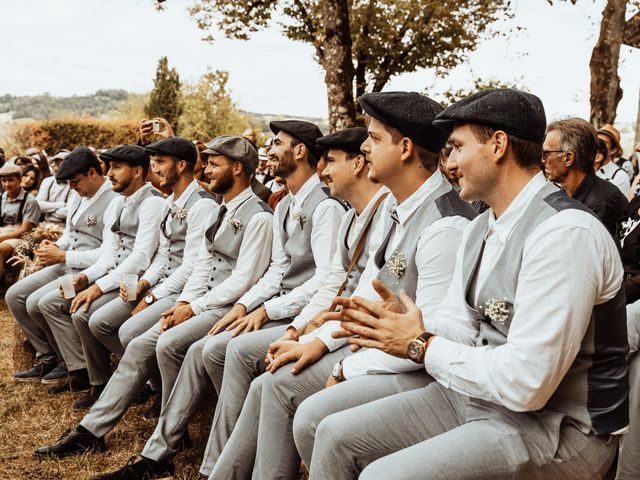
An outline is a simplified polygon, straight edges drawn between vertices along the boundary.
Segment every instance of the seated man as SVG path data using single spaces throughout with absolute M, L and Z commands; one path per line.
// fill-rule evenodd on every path
M 99 162 L 95 154 L 86 147 L 78 147 L 65 158 L 56 172 L 56 182 L 64 182 L 76 192 L 70 200 L 71 214 L 67 219 L 63 235 L 54 243 L 43 241 L 35 252 L 45 268 L 26 277 L 15 284 L 7 291 L 5 298 L 10 311 L 36 352 L 36 363 L 32 368 L 14 375 L 14 380 L 19 382 L 38 381 L 45 383 L 55 383 L 62 378 L 66 378 L 67 370 L 52 333 L 38 308 L 38 302 L 46 293 L 58 290 L 60 277 L 66 274 L 77 273 L 93 264 L 98 259 L 103 236 L 108 235 L 109 225 L 105 225 L 103 221 L 105 211 L 117 194 L 101 174 Z
M 626 198 L 615 185 L 597 176 L 594 172 L 594 161 L 598 148 L 596 131 L 590 123 L 580 118 L 572 118 L 553 122 L 547 127 L 543 147 L 543 155 L 542 160 L 547 178 L 551 181 L 560 185 L 568 195 L 582 203 L 598 216 L 614 239 L 618 242 L 621 224 L 629 203 Z
M 124 145 L 105 151 L 102 156 L 109 159 L 110 165 L 108 176 L 113 190 L 121 194 L 111 203 L 104 215 L 104 222 L 110 227 L 103 241 L 99 257 L 95 263 L 75 276 L 76 296 L 71 300 L 63 298 L 58 291 L 47 292 L 38 302 L 38 308 L 52 332 L 69 371 L 69 382 L 52 388 L 49 393 L 54 394 L 69 390 L 82 391 L 90 388 L 89 393 L 79 399 L 73 406 L 77 409 L 84 409 L 95 400 L 111 375 L 111 365 L 100 362 L 105 356 L 106 347 L 95 345 L 88 321 L 92 314 L 101 307 L 110 303 L 116 305 L 124 303 L 118 296 L 118 289 L 123 274 L 140 274 L 146 270 L 158 246 L 161 217 L 164 201 L 151 185 L 145 182 L 149 165 L 149 157 L 141 146 Z
M 190 345 L 204 335 L 258 279 L 269 265 L 272 236 L 272 215 L 269 209 L 251 190 L 250 181 L 257 159 L 257 153 L 247 140 L 236 136 L 223 136 L 215 139 L 207 145 L 207 173 L 211 179 L 212 192 L 224 194 L 224 203 L 214 211 L 201 243 L 192 273 L 174 306 L 157 317 L 156 323 L 144 333 L 129 342 L 117 369 L 102 395 L 78 426 L 53 445 L 39 448 L 36 455 L 61 456 L 104 448 L 104 437 L 119 421 L 150 377 L 159 369 L 161 373 L 163 385 L 163 400 L 170 392 L 183 359 Z
M 4 274 L 5 262 L 13 255 L 15 248 L 22 240 L 22 235 L 29 232 L 38 224 L 40 216 L 40 210 L 35 197 L 21 188 L 22 170 L 18 165 L 6 164 L 0 168 L 0 181 L 3 191 L 0 197 L 0 285 L 4 284 Z
M 45 222 L 65 224 L 68 210 L 67 205 L 72 195 L 74 194 L 68 183 L 59 181 L 56 174 L 61 163 L 67 156 L 69 152 L 65 150 L 57 153 L 50 159 L 50 165 L 53 175 L 42 179 L 37 197 L 38 203 Z
M 462 199 L 485 201 L 492 208 L 476 219 L 465 233 L 449 291 L 436 315 L 426 319 L 406 295 L 399 296 L 407 313 L 396 313 L 364 299 L 342 301 L 341 322 L 353 345 L 374 347 L 421 364 L 436 381 L 423 388 L 381 399 L 325 417 L 317 427 L 310 467 L 310 479 L 381 479 L 393 471 L 393 478 L 482 479 L 530 478 L 602 478 L 615 457 L 618 435 L 628 426 L 628 372 L 625 358 L 628 351 L 622 283 L 622 267 L 615 242 L 592 212 L 545 180 L 539 168 L 546 122 L 543 105 L 535 95 L 506 89 L 482 91 L 454 104 L 437 116 L 435 124 L 451 132 L 451 160 L 458 165 Z

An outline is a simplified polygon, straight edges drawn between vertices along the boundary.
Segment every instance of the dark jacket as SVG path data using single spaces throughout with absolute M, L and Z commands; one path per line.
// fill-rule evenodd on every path
M 599 218 L 618 244 L 621 227 L 621 223 L 627 216 L 627 212 L 629 204 L 628 200 L 615 185 L 608 181 L 598 177 L 594 172 L 589 172 L 573 194 L 573 198 L 579 201 L 591 210 Z
M 621 254 L 625 275 L 624 283 L 627 303 L 633 303 L 640 298 L 640 216 L 637 211 L 640 207 L 640 197 L 635 197 L 630 203 L 628 209 L 628 226 L 622 233 L 623 242 L 622 240 Z M 634 221 L 639 223 L 632 228 L 630 226 Z

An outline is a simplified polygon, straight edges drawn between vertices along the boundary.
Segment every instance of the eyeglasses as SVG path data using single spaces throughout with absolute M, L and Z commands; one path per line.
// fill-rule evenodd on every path
M 567 152 L 563 150 L 549 150 L 547 151 L 543 151 L 542 154 L 542 158 L 546 161 L 550 155 L 550 154 L 559 153 L 565 154 Z

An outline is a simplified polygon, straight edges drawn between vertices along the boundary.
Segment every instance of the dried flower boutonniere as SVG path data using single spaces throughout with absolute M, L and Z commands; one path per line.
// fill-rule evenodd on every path
M 294 220 L 298 222 L 299 223 L 301 228 L 303 228 L 306 221 L 306 216 L 302 210 L 295 212 L 293 215 Z
M 233 218 L 228 220 L 229 225 L 234 228 L 234 234 L 243 229 L 243 225 L 241 221 L 237 218 Z
M 171 208 L 171 213 L 172 217 L 176 218 L 180 221 L 180 225 L 187 216 L 187 210 L 183 208 L 178 208 L 177 206 L 173 205 Z
M 399 279 L 404 275 L 406 268 L 405 253 L 397 252 L 387 261 L 386 266 L 389 271 L 398 279 Z
M 87 226 L 94 226 L 97 224 L 97 220 L 96 216 L 90 215 L 89 215 L 85 217 L 85 221 Z
M 494 299 L 490 299 L 485 302 L 485 313 L 487 317 L 496 322 L 503 324 L 508 319 L 509 315 L 509 307 L 507 306 L 506 299 L 500 300 Z

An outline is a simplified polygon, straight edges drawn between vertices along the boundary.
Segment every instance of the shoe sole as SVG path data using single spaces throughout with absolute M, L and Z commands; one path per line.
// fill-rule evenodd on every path
M 106 445 L 101 445 L 77 451 L 69 452 L 62 454 L 53 454 L 51 453 L 47 454 L 34 452 L 34 457 L 39 460 L 44 460 L 54 458 L 63 458 L 75 455 L 80 455 L 96 453 L 103 453 L 106 449 Z
M 36 383 L 41 381 L 41 377 L 21 378 L 19 378 L 13 377 L 14 382 L 19 383 Z
M 59 384 L 67 380 L 67 377 L 60 377 L 62 378 L 51 379 L 47 379 L 43 378 L 40 380 L 42 384 L 47 385 L 55 384 Z
M 80 393 L 87 392 L 91 389 L 88 387 L 85 389 L 80 390 L 76 389 L 72 390 L 68 389 L 56 392 L 46 391 L 50 395 L 59 395 L 65 393 Z

